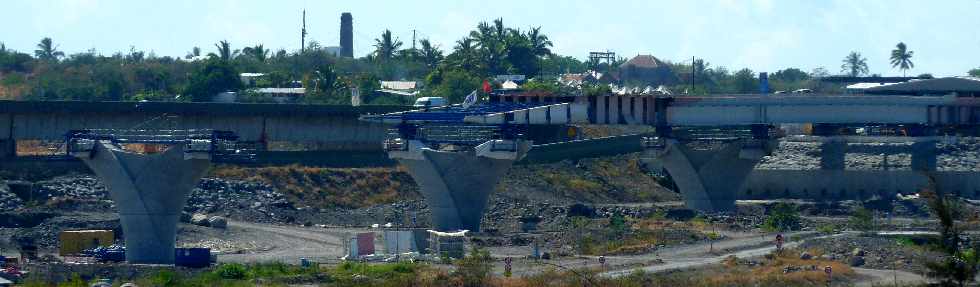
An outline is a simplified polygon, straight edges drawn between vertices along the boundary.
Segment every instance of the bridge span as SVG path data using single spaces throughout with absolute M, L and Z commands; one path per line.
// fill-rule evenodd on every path
M 436 228 L 442 230 L 467 229 L 478 231 L 486 190 L 480 189 L 480 196 L 468 199 L 481 202 L 459 202 L 461 195 L 474 190 L 466 183 L 487 166 L 496 163 L 493 173 L 480 174 L 481 185 L 489 185 L 514 161 L 521 159 L 527 153 L 518 148 L 522 142 L 520 126 L 559 126 L 568 124 L 639 125 L 655 126 L 656 133 L 641 140 L 645 149 L 645 162 L 666 171 L 690 208 L 707 211 L 731 211 L 737 198 L 792 197 L 835 199 L 857 199 L 917 192 L 925 187 L 947 193 L 974 197 L 978 195 L 978 177 L 936 171 L 936 135 L 976 134 L 980 116 L 980 99 L 959 97 L 812 95 L 724 95 L 706 97 L 608 96 L 578 97 L 566 103 L 549 103 L 505 96 L 497 97 L 496 102 L 513 107 L 509 109 L 456 107 L 361 117 L 364 121 L 399 125 L 398 138 L 388 139 L 385 146 L 391 157 L 403 162 L 410 160 L 419 163 L 407 168 L 417 182 L 430 182 L 421 186 L 430 206 L 438 207 Z M 849 142 L 853 127 L 866 127 L 904 136 L 910 142 L 911 170 L 898 173 L 853 172 L 843 169 Z M 753 171 L 758 163 L 778 146 L 777 139 L 783 135 L 778 126 L 784 124 L 814 124 L 825 138 L 821 138 L 821 169 L 816 171 Z M 501 158 L 488 154 L 487 150 L 508 153 Z M 467 132 L 436 132 L 450 125 L 457 131 Z M 476 136 L 447 137 L 446 134 Z M 458 159 L 446 161 L 450 154 Z
M 0 158 L 6 158 L 16 155 L 16 141 L 29 140 L 64 142 L 67 133 L 72 130 L 97 129 L 172 129 L 177 130 L 210 129 L 235 132 L 241 142 L 251 142 L 265 145 L 279 142 L 325 151 L 372 151 L 381 152 L 381 145 L 388 128 L 381 124 L 358 122 L 357 117 L 364 114 L 395 112 L 409 109 L 403 106 L 361 106 L 357 107 L 336 105 L 214 103 L 152 102 L 139 102 L 19 101 L 0 101 Z

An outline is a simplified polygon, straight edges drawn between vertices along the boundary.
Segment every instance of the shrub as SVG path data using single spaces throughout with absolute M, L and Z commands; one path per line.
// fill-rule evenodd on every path
M 858 207 L 852 214 L 848 221 L 849 226 L 853 229 L 864 232 L 869 232 L 873 231 L 874 227 L 874 216 L 871 210 L 862 207 Z
M 778 203 L 771 208 L 769 215 L 766 219 L 763 227 L 768 230 L 773 231 L 787 231 L 800 229 L 801 225 L 801 221 L 798 210 L 797 210 L 795 205 L 787 203 Z
M 213 272 L 223 279 L 234 279 L 238 280 L 245 279 L 247 274 L 247 271 L 244 265 L 239 264 L 235 263 L 229 264 L 223 264 L 219 266 Z
M 456 271 L 454 274 L 463 284 L 463 286 L 485 286 L 487 281 L 491 278 L 492 264 L 492 260 L 489 251 L 473 247 L 470 255 L 456 262 Z

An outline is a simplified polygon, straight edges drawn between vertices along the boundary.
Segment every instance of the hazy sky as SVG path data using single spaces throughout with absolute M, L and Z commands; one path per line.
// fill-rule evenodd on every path
M 226 38 L 235 48 L 261 43 L 272 49 L 298 50 L 302 9 L 307 9 L 308 40 L 316 40 L 324 46 L 335 46 L 339 40 L 339 19 L 342 12 L 353 13 L 355 53 L 359 57 L 370 52 L 373 39 L 387 27 L 410 48 L 413 28 L 420 38 L 429 38 L 447 51 L 479 22 L 502 17 L 507 26 L 525 28 L 539 25 L 555 44 L 553 51 L 585 60 L 589 51 L 611 50 L 626 58 L 641 54 L 652 54 L 663 60 L 689 61 L 692 56 L 706 59 L 713 66 L 724 66 L 733 69 L 747 67 L 756 71 L 773 71 L 788 67 L 798 67 L 807 71 L 823 66 L 832 73 L 839 72 L 841 61 L 851 50 L 867 56 L 870 72 L 886 75 L 900 75 L 901 71 L 891 68 L 887 58 L 897 42 L 904 41 L 914 53 L 912 74 L 929 72 L 938 76 L 963 75 L 971 68 L 980 67 L 980 0 L 940 1 L 912 0 L 833 0 L 597 1 L 373 1 L 369 0 L 325 1 L 302 0 L 288 1 L 175 0 L 165 1 L 121 0 L 4 0 L 0 14 L 0 40 L 9 48 L 31 53 L 40 38 L 51 37 L 68 55 L 93 48 L 106 55 L 134 47 L 161 55 L 183 56 L 196 45 L 209 52 L 214 50 L 213 43 Z

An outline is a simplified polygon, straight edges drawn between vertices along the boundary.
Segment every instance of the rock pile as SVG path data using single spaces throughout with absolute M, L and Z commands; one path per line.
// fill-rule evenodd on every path
M 14 194 L 10 190 L 6 184 L 0 184 L 0 210 L 6 211 L 13 210 L 17 209 L 23 206 L 23 202 Z
M 275 191 L 273 187 L 264 184 L 246 181 L 211 178 L 201 179 L 198 186 L 192 190 L 184 211 L 191 213 L 220 214 L 236 217 L 243 220 L 261 222 L 275 222 L 282 219 L 282 213 L 295 210 L 283 194 Z M 94 175 L 67 175 L 33 183 L 32 191 L 32 197 L 42 202 L 62 201 L 69 200 L 77 205 L 95 201 L 100 202 L 109 202 L 110 198 L 107 189 Z M 7 188 L 6 184 L 0 184 L 0 210 L 12 210 L 22 207 L 24 203 Z M 112 208 L 105 212 L 114 212 Z
M 879 170 L 883 169 L 908 170 L 911 166 L 911 143 L 849 143 L 848 152 L 845 156 L 845 165 L 847 169 L 858 170 Z M 820 168 L 821 144 L 813 142 L 797 142 L 781 140 L 778 147 L 771 155 L 764 158 L 755 168 L 760 169 L 805 170 L 814 170 Z M 980 171 L 980 138 L 963 137 L 954 142 L 941 142 L 937 144 L 937 169 L 941 171 Z
M 285 210 L 293 210 L 292 204 L 288 202 L 283 194 L 276 191 L 270 186 L 264 184 L 246 181 L 228 180 L 213 178 L 201 179 L 200 184 L 191 193 L 184 211 L 192 213 L 198 212 L 211 214 L 218 213 L 224 213 L 230 215 L 241 215 L 245 217 L 240 219 L 250 221 L 265 221 L 274 218 Z

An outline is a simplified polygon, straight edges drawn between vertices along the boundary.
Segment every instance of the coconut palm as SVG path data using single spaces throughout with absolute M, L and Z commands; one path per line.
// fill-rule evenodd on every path
M 232 59 L 234 54 L 229 41 L 223 40 L 215 44 L 215 46 L 218 50 L 218 54 L 213 53 L 209 53 L 208 57 L 216 57 L 222 60 L 226 61 Z
M 848 76 L 855 77 L 869 73 L 868 72 L 868 68 L 866 62 L 866 58 L 863 58 L 860 53 L 855 52 L 851 52 L 843 61 L 841 68 L 841 72 L 846 72 Z
M 394 57 L 396 53 L 403 43 L 399 40 L 397 38 L 393 38 L 392 34 L 390 30 L 387 29 L 382 33 L 380 38 L 375 39 L 375 49 L 376 47 L 375 55 L 377 59 L 388 60 Z
M 242 54 L 251 57 L 260 62 L 264 62 L 267 59 L 270 52 L 269 50 L 264 48 L 264 45 L 260 44 L 253 47 L 247 47 L 242 50 Z
M 428 68 L 435 68 L 442 59 L 443 57 L 443 52 L 436 46 L 431 43 L 429 39 L 422 39 L 420 42 L 421 46 L 420 55 L 423 61 Z
M 52 60 L 56 61 L 60 58 L 64 56 L 63 52 L 57 50 L 57 46 L 54 45 L 52 39 L 48 37 L 44 37 L 37 45 L 38 50 L 35 50 L 35 57 L 42 60 Z
M 551 53 L 550 48 L 553 44 L 546 35 L 543 35 L 540 31 L 540 27 L 534 27 L 529 30 L 526 35 L 530 43 L 532 51 L 535 56 L 546 56 Z
M 899 42 L 894 50 L 892 50 L 890 59 L 893 67 L 899 67 L 903 72 L 903 76 L 905 76 L 907 70 L 915 67 L 911 59 L 913 55 L 913 51 L 907 50 L 907 46 L 902 42 Z

